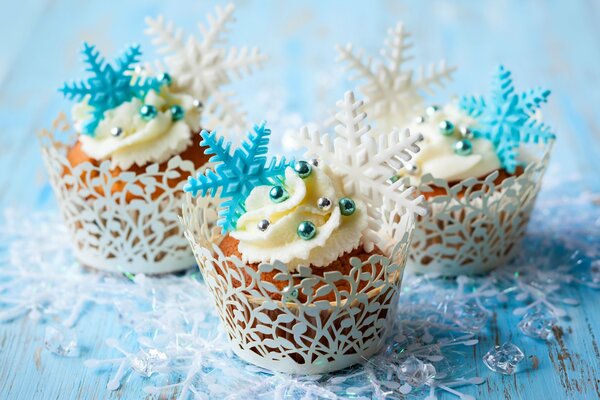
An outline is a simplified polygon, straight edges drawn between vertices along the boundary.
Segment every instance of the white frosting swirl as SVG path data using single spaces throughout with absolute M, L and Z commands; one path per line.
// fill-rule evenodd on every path
M 435 178 L 443 179 L 449 182 L 457 182 L 471 177 L 478 178 L 485 176 L 501 167 L 500 161 L 491 141 L 481 138 L 475 138 L 469 139 L 473 146 L 471 154 L 466 156 L 459 155 L 454 152 L 454 145 L 460 138 L 458 131 L 459 127 L 473 127 L 477 125 L 477 121 L 458 108 L 455 103 L 450 103 L 431 115 L 423 114 L 425 121 L 421 123 L 414 123 L 408 128 L 412 131 L 422 132 L 424 139 L 419 145 L 422 150 L 414 156 L 412 161 L 418 168 L 416 174 L 411 176 L 411 184 L 418 184 L 420 177 L 429 173 Z M 445 136 L 440 133 L 440 123 L 445 120 L 451 121 L 456 128 L 457 132 L 451 136 Z M 402 175 L 407 175 L 406 171 L 402 170 Z
M 239 218 L 236 230 L 231 232 L 231 236 L 239 240 L 238 249 L 241 253 L 244 262 L 252 263 L 282 261 L 293 271 L 300 265 L 322 267 L 327 266 L 345 253 L 356 249 L 360 244 L 362 231 L 367 227 L 367 216 L 365 204 L 357 199 L 353 199 L 357 210 L 351 215 L 345 216 L 341 214 L 338 202 L 344 195 L 339 178 L 326 166 L 313 167 L 312 174 L 303 180 L 290 168 L 286 169 L 285 188 L 289 194 L 289 198 L 281 203 L 274 203 L 269 196 L 270 186 L 261 186 L 253 189 L 246 201 L 247 212 Z M 311 221 L 317 228 L 316 236 L 309 240 L 301 239 L 297 234 L 297 226 L 304 221 Z M 332 202 L 330 210 L 318 209 L 317 202 L 320 197 L 327 197 Z M 257 223 L 264 219 L 270 220 L 270 226 L 264 231 L 258 230 Z
M 136 98 L 104 113 L 104 118 L 100 121 L 93 137 L 84 135 L 80 135 L 79 139 L 82 144 L 83 151 L 91 157 L 98 160 L 111 159 L 112 167 L 129 168 L 134 164 L 142 166 L 152 162 L 161 163 L 181 152 L 191 144 L 192 132 L 199 130 L 201 111 L 193 106 L 193 99 L 190 95 L 170 93 L 167 87 L 163 87 L 159 93 L 152 90 L 148 92 L 143 101 Z M 81 133 L 83 125 L 89 120 L 91 108 L 85 101 L 75 105 L 72 111 L 75 128 Z M 147 121 L 140 116 L 139 111 L 143 104 L 154 105 L 157 110 L 157 116 Z M 170 109 L 174 105 L 180 105 L 184 111 L 184 118 L 177 121 L 172 120 Z M 111 134 L 111 129 L 119 127 L 123 130 L 121 135 L 116 137 Z

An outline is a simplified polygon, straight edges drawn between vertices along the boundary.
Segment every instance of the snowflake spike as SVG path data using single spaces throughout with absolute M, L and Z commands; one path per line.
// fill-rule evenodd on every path
M 145 21 L 147 27 L 144 32 L 147 35 L 153 37 L 151 43 L 158 47 L 158 53 L 162 54 L 166 53 L 179 51 L 184 48 L 183 37 L 184 33 L 182 29 L 175 29 L 171 21 L 165 22 L 164 16 L 160 15 L 155 20 L 150 17 L 146 17 Z
M 219 214 L 218 225 L 222 227 L 223 233 L 235 228 L 238 218 L 245 212 L 244 203 L 247 197 L 255 187 L 263 185 L 272 185 L 283 177 L 287 167 L 293 164 L 293 160 L 289 161 L 284 158 L 278 161 L 272 158 L 268 161 L 266 156 L 270 133 L 270 129 L 266 128 L 266 122 L 254 126 L 253 132 L 248 132 L 246 141 L 239 147 L 231 151 L 231 142 L 225 142 L 224 137 L 218 137 L 215 132 L 201 131 L 201 146 L 207 147 L 204 153 L 212 155 L 209 161 L 219 164 L 213 169 L 208 169 L 194 178 L 188 179 L 188 183 L 184 186 L 184 190 L 195 196 L 199 193 L 214 196 L 218 193 L 223 202 Z
M 221 162 L 226 163 L 231 161 L 232 157 L 230 151 L 232 143 L 229 141 L 225 141 L 224 136 L 218 137 L 216 131 L 212 131 L 202 130 L 200 134 L 202 141 L 200 142 L 200 146 L 208 148 L 203 152 L 207 155 L 212 155 L 208 162 Z
M 446 82 L 451 80 L 455 69 L 447 66 L 443 61 L 438 64 L 438 68 L 430 67 L 430 72 L 426 74 L 422 72 L 418 80 L 412 70 L 405 68 L 406 62 L 412 58 L 407 54 L 412 46 L 408 41 L 409 35 L 400 21 L 396 26 L 388 30 L 387 38 L 384 42 L 385 47 L 381 52 L 382 58 L 378 63 L 369 58 L 364 61 L 362 51 L 355 52 L 350 43 L 344 47 L 338 46 L 339 61 L 347 65 L 347 69 L 354 72 L 348 79 L 353 80 L 359 80 L 363 82 L 358 88 L 366 100 L 365 110 L 372 120 L 376 121 L 378 129 L 388 130 L 394 127 L 403 125 L 412 119 L 424 102 L 423 96 L 432 93 L 437 86 L 442 87 Z
M 413 57 L 406 54 L 413 46 L 409 41 L 411 35 L 405 28 L 404 24 L 399 20 L 396 25 L 397 26 L 388 29 L 388 37 L 384 40 L 385 47 L 380 50 L 380 54 L 386 59 L 388 60 L 388 66 L 387 68 L 390 73 L 396 74 L 401 71 L 403 64 L 412 59 Z
M 540 108 L 542 103 L 546 103 L 551 91 L 540 87 L 538 87 L 522 93 L 520 97 L 520 100 L 524 106 L 532 112 Z
M 198 27 L 203 37 L 203 40 L 200 46 L 204 49 L 212 48 L 215 44 L 222 44 L 224 41 L 222 35 L 229 32 L 227 25 L 230 23 L 234 22 L 234 18 L 233 14 L 235 10 L 233 3 L 228 3 L 223 10 L 220 6 L 215 6 L 215 11 L 216 19 L 210 12 L 207 16 L 208 28 L 205 27 L 203 23 L 199 22 Z
M 82 54 L 84 55 L 84 63 L 87 63 L 86 71 L 92 72 L 95 76 L 99 76 L 103 75 L 104 70 L 105 66 L 105 60 L 100 54 L 95 45 L 91 45 L 84 41 L 83 46 Z
M 537 143 L 541 141 L 545 142 L 555 138 L 548 127 L 535 119 L 534 113 L 548 98 L 550 91 L 538 88 L 518 94 L 514 88 L 511 72 L 502 66 L 498 66 L 492 78 L 491 92 L 488 101 L 480 97 L 468 96 L 463 96 L 458 105 L 471 116 L 477 119 L 477 125 L 473 127 L 474 136 L 490 140 L 494 146 L 502 167 L 510 173 L 514 173 L 520 163 L 518 159 L 518 148 L 521 143 Z
M 133 65 L 139 63 L 139 59 L 142 54 L 139 44 L 134 44 L 127 47 L 123 54 L 115 61 L 119 67 L 118 72 L 122 74 L 129 71 L 133 71 Z

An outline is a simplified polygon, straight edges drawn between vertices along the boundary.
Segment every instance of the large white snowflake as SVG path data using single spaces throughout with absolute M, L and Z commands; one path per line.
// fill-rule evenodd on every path
M 362 111 L 363 101 L 356 100 L 353 92 L 349 91 L 345 95 L 343 100 L 337 102 L 337 106 L 340 110 L 336 115 L 335 138 L 304 127 L 298 136 L 290 139 L 299 147 L 306 148 L 305 157 L 317 157 L 334 169 L 341 177 L 346 194 L 358 198 L 368 205 L 369 224 L 363 234 L 365 247 L 369 252 L 380 239 L 377 233 L 380 229 L 382 217 L 381 210 L 385 200 L 393 202 L 400 215 L 405 211 L 425 214 L 425 209 L 421 206 L 422 196 L 416 197 L 412 187 L 405 188 L 400 181 L 390 184 L 390 178 L 410 160 L 413 154 L 419 151 L 417 144 L 422 135 L 407 130 L 401 131 L 395 129 L 388 133 L 372 133 L 369 125 L 363 124 L 367 114 Z
M 158 47 L 158 52 L 164 56 L 164 60 L 158 60 L 154 66 L 148 66 L 150 70 L 155 69 L 169 72 L 173 79 L 172 88 L 176 91 L 184 92 L 205 103 L 209 102 L 204 111 L 210 123 L 226 127 L 246 129 L 245 113 L 239 111 L 237 103 L 231 100 L 231 93 L 220 92 L 221 88 L 233 80 L 252 73 L 255 68 L 259 68 L 268 59 L 257 48 L 235 47 L 224 48 L 227 42 L 223 35 L 229 31 L 228 25 L 234 21 L 233 13 L 235 8 L 232 3 L 223 8 L 216 6 L 214 15 L 207 15 L 208 24 L 199 23 L 198 27 L 202 35 L 201 40 L 190 34 L 186 39 L 183 30 L 166 21 L 162 15 L 155 19 L 147 18 L 146 34 L 152 37 L 152 43 Z
M 388 30 L 388 36 L 381 51 L 382 59 L 375 62 L 371 56 L 364 57 L 362 50 L 354 51 L 352 44 L 348 44 L 344 47 L 338 46 L 339 57 L 338 61 L 345 63 L 349 70 L 356 72 L 349 79 L 358 80 L 365 82 L 357 87 L 366 98 L 366 110 L 372 120 L 377 122 L 378 128 L 389 129 L 394 126 L 400 126 L 408 122 L 423 105 L 423 94 L 433 93 L 436 86 L 443 86 L 445 82 L 450 80 L 455 68 L 447 66 L 444 60 L 431 64 L 427 67 L 419 67 L 415 76 L 414 70 L 405 68 L 405 63 L 412 58 L 406 54 L 412 45 L 409 41 L 410 35 L 405 29 L 402 23 L 398 22 L 396 26 Z

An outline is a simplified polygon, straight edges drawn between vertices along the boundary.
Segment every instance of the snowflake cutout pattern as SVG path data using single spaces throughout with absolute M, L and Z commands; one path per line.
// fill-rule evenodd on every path
M 93 109 L 91 118 L 85 125 L 82 133 L 87 135 L 94 136 L 94 132 L 99 123 L 104 117 L 105 111 L 113 109 L 135 97 L 143 98 L 149 90 L 159 90 L 162 83 L 153 77 L 144 79 L 132 78 L 132 73 L 142 53 L 139 45 L 129 46 L 121 57 L 116 59 L 115 67 L 106 62 L 94 45 L 84 43 L 83 54 L 85 63 L 89 66 L 85 69 L 93 74 L 87 81 L 75 82 L 70 84 L 66 83 L 59 89 L 68 99 L 79 101 L 87 99 L 88 103 Z
M 152 43 L 159 47 L 159 52 L 165 56 L 164 63 L 173 76 L 173 88 L 180 91 L 187 92 L 201 101 L 206 101 L 209 96 L 214 95 L 222 86 L 231 82 L 233 78 L 240 78 L 245 74 L 251 74 L 254 67 L 260 67 L 268 59 L 255 48 L 231 48 L 227 51 L 219 46 L 227 43 L 222 34 L 229 32 L 227 25 L 233 21 L 234 5 L 229 3 L 224 9 L 216 7 L 214 16 L 208 15 L 208 26 L 199 23 L 199 29 L 202 34 L 202 41 L 191 35 L 184 42 L 184 33 L 182 29 L 175 28 L 172 22 L 166 22 L 161 15 L 155 19 L 146 18 L 147 27 L 146 33 L 153 38 Z
M 353 196 L 360 199 L 367 205 L 368 225 L 362 235 L 365 247 L 369 252 L 380 239 L 377 233 L 380 229 L 382 216 L 381 211 L 384 201 L 393 203 L 399 214 L 403 214 L 405 210 L 423 215 L 425 211 L 421 204 L 423 196 L 413 197 L 414 187 L 405 188 L 399 180 L 392 184 L 390 178 L 410 160 L 413 154 L 420 150 L 417 144 L 423 137 L 417 133 L 412 133 L 408 130 L 401 132 L 395 129 L 391 133 L 373 135 L 370 126 L 362 124 L 366 117 L 366 113 L 362 112 L 363 102 L 356 100 L 353 92 L 349 91 L 345 95 L 344 100 L 336 102 L 340 110 L 336 115 L 337 124 L 335 130 L 337 136 L 333 138 L 326 134 L 322 135 L 317 131 L 309 131 L 308 127 L 303 128 L 298 136 L 289 139 L 299 146 L 306 148 L 305 157 L 318 157 L 334 169 L 341 177 L 346 195 Z
M 519 164 L 518 157 L 518 148 L 521 143 L 537 143 L 541 141 L 546 142 L 556 137 L 545 124 L 536 119 L 535 113 L 547 99 L 551 92 L 541 88 L 536 88 L 519 94 L 515 92 L 511 72 L 500 65 L 493 77 L 490 97 L 487 102 L 482 96 L 463 96 L 460 100 L 460 107 L 470 115 L 478 120 L 478 125 L 473 130 L 474 136 L 484 138 L 493 142 L 502 167 L 510 173 L 514 173 Z
M 213 197 L 219 192 L 220 198 L 229 200 L 223 202 L 220 210 L 218 225 L 222 227 L 223 233 L 235 229 L 237 220 L 245 211 L 244 201 L 255 186 L 271 185 L 281 180 L 287 167 L 291 165 L 294 161 L 288 161 L 283 157 L 278 160 L 272 157 L 268 163 L 266 156 L 271 130 L 266 127 L 266 121 L 259 125 L 255 125 L 254 132 L 247 133 L 249 138 L 231 153 L 231 142 L 226 142 L 223 137 L 218 137 L 216 133 L 204 130 L 200 133 L 203 139 L 200 146 L 207 147 L 206 154 L 212 154 L 209 162 L 220 163 L 213 169 L 207 169 L 204 173 L 200 173 L 195 177 L 189 177 L 184 189 L 195 197 L 199 191 L 202 196 L 209 195 Z
M 396 26 L 388 30 L 388 37 L 385 42 L 385 46 L 381 51 L 383 59 L 377 63 L 370 57 L 364 58 L 362 49 L 355 53 L 352 44 L 348 44 L 344 47 L 338 46 L 337 49 L 339 54 L 338 61 L 345 63 L 349 70 L 354 70 L 355 74 L 349 78 L 366 82 L 357 88 L 366 97 L 366 110 L 372 120 L 377 121 L 379 129 L 389 129 L 409 121 L 424 104 L 422 94 L 433 94 L 436 86 L 442 87 L 446 82 L 451 80 L 455 68 L 447 66 L 444 60 L 426 67 L 420 67 L 415 78 L 413 70 L 405 69 L 405 63 L 412 58 L 406 54 L 413 45 L 407 41 L 411 36 L 405 29 L 402 23 L 398 22 Z

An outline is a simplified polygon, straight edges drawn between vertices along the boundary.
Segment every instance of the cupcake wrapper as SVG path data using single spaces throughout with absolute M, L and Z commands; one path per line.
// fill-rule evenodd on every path
M 497 186 L 494 182 L 498 176 L 498 171 L 493 172 L 483 179 L 468 179 L 450 187 L 447 181 L 433 178 L 429 175 L 423 177 L 418 190 L 424 193 L 430 191 L 430 184 L 444 189 L 445 194 L 428 199 L 428 214 L 423 217 L 418 217 L 407 264 L 407 272 L 440 274 L 446 276 L 485 273 L 509 261 L 515 256 L 520 240 L 525 234 L 528 222 L 546 170 L 553 143 L 549 142 L 540 149 L 539 154 L 527 165 L 522 174 L 504 179 Z
M 396 215 L 386 219 L 392 223 L 381 230 L 391 245 L 382 250 L 385 255 L 373 255 L 363 262 L 357 258 L 350 259 L 351 268 L 348 274 L 337 272 L 327 272 L 320 276 L 313 274 L 310 268 L 302 267 L 291 273 L 283 262 L 276 261 L 271 264 L 263 263 L 255 270 L 234 256 L 225 256 L 217 245 L 222 237 L 215 227 L 216 214 L 206 207 L 205 198 L 192 199 L 189 195 L 184 205 L 182 221 L 205 281 L 211 292 L 234 351 L 243 360 L 273 371 L 297 374 L 316 374 L 339 370 L 364 360 L 380 350 L 391 330 L 395 316 L 402 276 L 414 220 L 412 214 Z M 271 282 L 260 280 L 260 273 L 277 271 L 274 280 L 286 282 L 281 290 Z M 333 301 L 322 299 L 333 294 Z
M 75 257 L 85 266 L 108 271 L 152 274 L 171 272 L 185 269 L 195 265 L 195 260 L 184 236 L 178 218 L 184 196 L 182 188 L 185 181 L 169 185 L 168 180 L 195 173 L 193 164 L 177 156 L 170 160 L 166 169 L 161 171 L 158 164 L 149 165 L 143 174 L 124 171 L 114 177 L 110 172 L 110 161 L 104 161 L 97 167 L 88 162 L 73 167 L 66 156 L 69 147 L 66 143 L 75 140 L 61 141 L 56 137 L 75 136 L 62 114 L 55 122 L 53 131 L 44 131 L 39 134 L 43 157 L 62 217 L 73 237 Z

